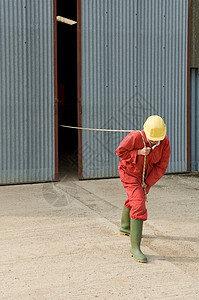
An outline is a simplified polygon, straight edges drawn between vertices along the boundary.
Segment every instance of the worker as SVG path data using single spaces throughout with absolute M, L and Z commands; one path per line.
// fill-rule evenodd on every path
M 130 235 L 131 241 L 130 255 L 136 260 L 140 262 L 147 262 L 147 258 L 141 251 L 140 247 L 142 235 L 143 221 L 147 221 L 146 196 L 150 189 L 165 173 L 169 162 L 170 152 L 170 145 L 168 137 L 166 135 L 166 126 L 162 118 L 156 115 L 151 115 L 146 121 L 142 131 L 132 131 L 125 137 L 116 150 L 116 153 L 121 160 L 120 160 L 118 168 L 121 180 L 128 197 L 124 204 L 121 220 L 120 234 Z

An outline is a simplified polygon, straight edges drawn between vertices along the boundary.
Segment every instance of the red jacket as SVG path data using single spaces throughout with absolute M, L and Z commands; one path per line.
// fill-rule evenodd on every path
M 144 155 L 137 155 L 138 149 L 142 149 L 144 146 L 141 134 L 139 131 L 133 131 L 125 137 L 116 150 L 116 154 L 121 158 L 119 165 L 119 169 L 121 180 L 127 183 L 132 183 L 138 180 L 141 184 L 143 171 Z M 146 162 L 145 183 L 148 185 L 147 190 L 148 193 L 149 188 L 155 184 L 165 173 L 169 162 L 170 152 L 170 145 L 168 137 L 165 137 L 163 141 L 160 141 L 160 145 L 156 146 L 153 150 L 149 143 L 143 130 L 142 131 L 145 140 L 146 146 L 151 148 L 150 154 L 146 156 Z

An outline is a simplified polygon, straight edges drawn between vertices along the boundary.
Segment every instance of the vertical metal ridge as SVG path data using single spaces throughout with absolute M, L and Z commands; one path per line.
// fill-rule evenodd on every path
M 191 69 L 190 80 L 190 91 L 191 111 L 191 119 L 190 117 L 191 122 L 190 127 L 191 125 L 191 133 L 190 137 L 191 151 L 190 155 L 191 157 L 191 171 L 199 171 L 199 151 L 198 153 L 199 145 L 199 69 Z
M 191 147 L 190 140 L 191 142 L 190 133 L 191 128 L 190 125 L 190 119 L 191 113 L 190 102 L 191 104 L 190 95 L 190 74 L 191 56 L 191 0 L 188 0 L 188 21 L 187 28 L 188 34 L 187 53 L 187 170 L 190 171 L 191 169 Z

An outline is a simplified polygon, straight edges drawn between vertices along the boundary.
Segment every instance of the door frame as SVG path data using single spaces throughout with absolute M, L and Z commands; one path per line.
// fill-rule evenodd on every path
M 81 71 L 81 0 L 77 0 L 77 113 L 78 127 L 82 127 L 82 101 L 81 82 L 82 78 Z M 81 179 L 83 178 L 83 174 L 82 155 L 82 131 L 78 129 L 78 178 Z
M 55 142 L 54 146 L 55 152 L 55 169 L 54 180 L 58 180 L 59 176 L 58 171 L 58 81 L 57 58 L 57 22 L 56 18 L 57 14 L 57 0 L 53 0 L 53 36 L 54 42 L 53 40 L 54 48 L 54 136 Z

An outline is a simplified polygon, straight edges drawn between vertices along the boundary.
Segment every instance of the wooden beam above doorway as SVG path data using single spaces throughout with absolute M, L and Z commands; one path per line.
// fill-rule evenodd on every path
M 76 21 L 66 18 L 59 16 L 57 16 L 56 19 L 58 21 L 66 24 L 73 25 L 77 23 Z

